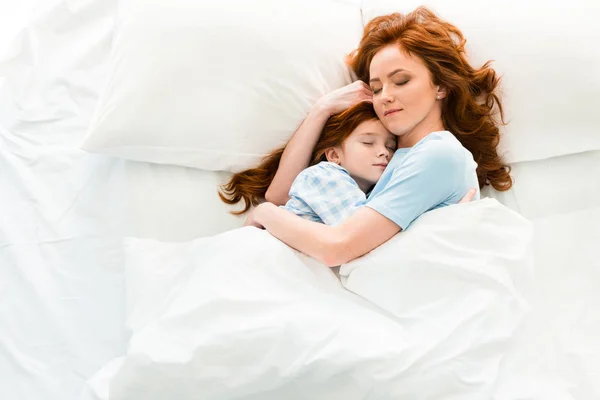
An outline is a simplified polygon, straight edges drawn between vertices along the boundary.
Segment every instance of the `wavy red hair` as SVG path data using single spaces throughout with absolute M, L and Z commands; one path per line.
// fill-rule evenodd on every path
M 480 188 L 486 185 L 491 185 L 497 190 L 504 191 L 510 189 L 512 182 L 510 168 L 498 154 L 497 147 L 500 139 L 499 126 L 504 123 L 502 106 L 497 92 L 500 79 L 488 60 L 481 68 L 473 68 L 468 61 L 465 49 L 466 39 L 457 27 L 441 19 L 426 7 L 420 7 L 407 15 L 398 13 L 374 18 L 365 26 L 363 36 L 358 48 L 348 56 L 347 62 L 361 80 L 368 84 L 370 64 L 375 54 L 384 47 L 396 44 L 403 51 L 422 60 L 431 73 L 433 83 L 446 89 L 447 95 L 442 104 L 442 118 L 445 129 L 454 134 L 464 147 L 470 151 L 478 164 L 477 173 Z
M 265 194 L 277 171 L 285 145 L 266 156 L 257 167 L 234 174 L 226 184 L 222 185 L 218 194 L 222 201 L 232 205 L 244 201 L 244 208 L 239 211 L 232 211 L 231 214 L 238 215 L 247 212 L 251 206 L 255 206 L 264 200 Z M 327 161 L 325 153 L 329 148 L 340 146 L 361 123 L 371 120 L 378 119 L 371 103 L 363 102 L 329 118 L 312 153 L 310 165 L 314 165 L 322 161 Z

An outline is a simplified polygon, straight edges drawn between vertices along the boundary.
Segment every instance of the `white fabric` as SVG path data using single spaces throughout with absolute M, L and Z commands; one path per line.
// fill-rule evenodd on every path
M 0 76 L 7 78 L 0 91 L 0 394 L 3 399 L 36 400 L 72 400 L 77 398 L 87 379 L 112 358 L 123 354 L 127 338 L 124 322 L 125 303 L 122 236 L 152 237 L 167 240 L 189 240 L 195 237 L 215 234 L 241 225 L 244 220 L 227 214 L 228 208 L 217 199 L 216 188 L 229 174 L 124 161 L 90 154 L 75 148 L 83 138 L 105 76 L 104 63 L 108 56 L 116 6 L 113 1 L 52 1 L 57 5 L 39 4 L 48 11 L 35 10 L 35 20 L 19 34 L 6 60 L 0 63 Z
M 519 311 L 525 301 L 518 295 L 532 284 L 533 270 L 531 248 L 533 229 L 529 221 L 492 199 L 487 198 L 466 204 L 453 205 L 428 212 L 419 217 L 409 229 L 368 254 L 341 267 L 340 272 L 345 288 L 369 300 L 404 320 L 421 319 L 420 313 L 424 310 L 432 311 L 441 306 L 445 311 L 429 319 L 426 323 L 441 327 L 452 321 L 460 322 L 453 313 L 447 313 L 449 304 L 453 304 L 472 319 L 479 315 L 483 319 L 498 320 L 500 316 L 510 321 L 512 314 Z M 494 314 L 478 309 L 488 302 L 497 300 L 498 290 L 508 293 L 510 302 L 500 305 L 499 313 Z M 465 335 L 457 334 L 462 341 L 466 339 Z M 440 330 L 439 335 L 449 334 Z M 457 327 L 447 326 L 451 331 Z
M 123 236 L 137 236 L 168 241 L 189 240 L 240 226 L 241 220 L 231 217 L 215 197 L 215 183 L 225 180 L 228 174 L 131 162 L 84 153 L 75 149 L 84 137 L 104 80 L 116 3 L 110 0 L 54 0 L 39 2 L 26 29 L 19 35 L 8 60 L 0 63 L 0 80 L 6 78 L 0 92 L 0 388 L 2 399 L 37 400 L 76 400 L 84 387 L 94 400 L 107 398 L 109 380 L 120 364 L 107 362 L 125 354 L 129 334 L 126 329 L 124 253 L 121 244 Z M 600 150 L 543 160 L 513 164 L 514 189 L 507 193 L 485 191 L 533 221 L 536 268 L 535 302 L 524 327 L 518 333 L 518 342 L 507 352 L 501 366 L 495 400 L 586 400 L 600 398 L 600 316 L 596 305 L 600 303 L 600 189 L 597 181 Z M 11 3 L 0 16 L 2 28 L 21 17 L 10 14 L 17 6 Z M 565 96 L 569 94 L 550 84 L 544 87 L 541 97 Z M 586 42 L 572 42 L 572 62 L 586 62 L 577 46 Z M 568 133 L 573 139 L 573 146 L 582 145 L 581 133 L 573 127 Z M 549 136 L 543 143 L 552 147 L 557 137 Z M 535 12 L 545 12 L 546 3 L 539 3 Z M 565 115 L 560 124 L 578 121 Z M 565 15 L 574 13 L 576 2 L 571 9 L 563 9 Z M 554 27 L 545 29 L 549 36 L 557 32 Z
M 600 292 L 599 288 L 600 254 L 598 247 L 600 240 L 600 201 L 595 208 L 549 215 L 534 220 L 534 251 L 536 258 L 536 285 L 532 313 L 519 333 L 517 341 L 507 354 L 502 367 L 497 393 L 499 399 L 556 399 L 583 400 L 600 398 L 600 386 L 597 377 L 600 372 L 600 363 L 598 357 L 600 353 L 600 315 L 597 311 L 597 306 L 600 302 Z
M 597 115 L 600 107 L 600 54 L 600 30 L 597 23 L 597 16 L 600 11 L 600 3 L 588 0 L 552 0 L 544 2 L 524 2 L 520 0 L 498 0 L 477 2 L 470 0 L 430 0 L 424 3 L 419 0 L 362 0 L 361 7 L 364 24 L 375 17 L 395 12 L 409 12 L 421 5 L 428 6 L 443 18 L 457 26 L 466 37 L 468 54 L 474 65 L 480 65 L 489 60 L 494 60 L 493 66 L 502 76 L 502 98 L 508 125 L 502 130 L 504 137 L 500 143 L 500 149 L 510 163 L 540 159 L 592 150 L 600 150 Z
M 210 6 L 195 0 L 121 0 L 119 4 L 119 26 L 113 45 L 108 83 L 101 98 L 83 148 L 87 150 L 130 159 L 188 166 L 210 170 L 240 170 L 255 165 L 262 157 L 286 142 L 318 98 L 332 90 L 351 82 L 350 72 L 344 63 L 344 57 L 357 45 L 362 29 L 359 6 L 350 1 L 298 0 L 284 2 L 272 0 L 251 1 L 235 0 L 212 2 Z
M 532 162 L 517 163 L 512 166 L 511 174 L 514 184 L 512 190 L 505 192 L 497 192 L 488 186 L 482 190 L 482 195 L 492 197 L 530 219 L 539 219 L 561 214 L 590 210 L 600 206 L 600 179 L 596 179 L 600 174 L 600 151 L 595 151 Z M 597 231 L 600 232 L 600 224 Z
M 358 43 L 361 29 L 360 12 L 363 24 L 375 16 L 395 11 L 408 12 L 420 2 L 405 2 L 401 5 L 392 0 L 364 0 L 360 8 L 352 2 L 318 1 L 282 3 L 265 0 L 251 3 L 236 1 L 223 2 L 207 11 L 202 4 L 189 0 L 179 0 L 165 9 L 161 0 L 145 1 L 142 6 L 135 0 L 120 2 L 120 27 L 114 45 L 108 82 L 84 147 L 90 151 L 137 160 L 183 165 L 212 170 L 236 170 L 253 165 L 264 155 L 287 140 L 316 98 L 330 90 L 350 82 L 351 78 L 342 60 Z M 476 64 L 492 59 L 498 72 L 503 75 L 503 100 L 509 125 L 504 129 L 501 149 L 510 163 L 600 149 L 600 136 L 596 134 L 595 111 L 600 105 L 596 94 L 600 89 L 600 49 L 596 44 L 600 37 L 594 18 L 599 6 L 586 0 L 567 2 L 554 0 L 552 7 L 534 7 L 535 13 L 525 10 L 521 1 L 474 4 L 468 0 L 453 2 L 438 0 L 427 4 L 442 16 L 457 25 L 467 35 L 470 58 Z M 562 30 L 554 29 L 557 18 L 562 21 Z M 253 18 L 246 18 L 251 11 L 259 13 Z M 546 95 L 547 89 L 561 95 Z M 197 40 L 208 35 L 212 40 Z
M 366 256 L 342 267 L 340 272 L 349 276 L 345 286 L 398 318 L 394 318 L 361 304 L 358 298 L 350 298 L 328 268 L 291 249 L 263 230 L 245 228 L 185 243 L 163 243 L 152 240 L 128 239 L 126 243 L 128 326 L 133 332 L 126 356 L 110 385 L 111 399 L 159 399 L 166 392 L 177 399 L 210 398 L 278 399 L 283 398 L 327 399 L 340 396 L 356 400 L 371 396 L 484 399 L 494 388 L 500 362 L 527 308 L 524 292 L 531 286 L 532 258 L 532 224 L 494 200 L 487 199 L 469 204 L 443 208 L 424 215 L 408 230 Z
M 600 398 L 600 387 L 597 377 L 600 372 L 600 314 L 592 310 L 600 301 L 600 249 L 600 182 L 595 178 L 600 172 L 600 150 L 544 160 L 514 164 L 511 173 L 514 179 L 513 189 L 508 192 L 497 192 L 488 188 L 482 191 L 482 195 L 492 196 L 534 222 L 534 249 L 536 268 L 536 282 L 532 313 L 519 335 L 518 342 L 508 353 L 502 369 L 502 380 L 498 390 L 498 399 L 585 399 Z

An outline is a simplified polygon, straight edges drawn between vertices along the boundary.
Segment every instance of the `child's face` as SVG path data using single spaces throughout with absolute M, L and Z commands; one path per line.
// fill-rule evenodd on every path
M 387 130 L 379 120 L 369 120 L 360 124 L 342 144 L 341 147 L 336 149 L 338 157 L 338 163 L 348 171 L 358 184 L 361 189 L 366 192 L 378 181 L 397 147 L 397 138 Z

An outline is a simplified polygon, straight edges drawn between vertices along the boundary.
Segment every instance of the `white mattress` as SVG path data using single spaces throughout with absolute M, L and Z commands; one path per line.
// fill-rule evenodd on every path
M 114 22 L 114 0 L 64 1 L 52 6 L 18 37 L 10 59 L 0 66 L 0 76 L 7 77 L 0 92 L 0 340 L 0 393 L 3 399 L 42 400 L 78 398 L 88 379 L 110 360 L 124 353 L 128 334 L 124 327 L 124 283 L 121 240 L 124 236 L 156 238 L 167 241 L 181 241 L 221 232 L 241 225 L 242 220 L 229 215 L 216 196 L 216 187 L 228 174 L 111 159 L 78 151 L 100 90 Z M 600 152 L 596 151 L 512 165 L 516 184 L 508 194 L 484 191 L 535 222 L 536 284 L 533 312 L 520 333 L 518 344 L 506 357 L 498 387 L 498 399 L 600 399 L 600 315 L 594 308 L 600 301 Z

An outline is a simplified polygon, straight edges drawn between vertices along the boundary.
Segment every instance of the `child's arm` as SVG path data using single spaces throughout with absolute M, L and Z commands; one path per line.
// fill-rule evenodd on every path
M 317 103 L 313 108 L 289 141 L 282 155 L 281 160 L 275 175 L 265 194 L 266 201 L 279 205 L 283 205 L 289 200 L 289 192 L 292 184 L 300 172 L 308 166 L 312 152 L 319 138 L 321 132 L 331 113 Z
M 361 81 L 356 81 L 350 84 L 335 90 L 319 99 L 306 118 L 293 135 L 284 151 L 277 171 L 265 195 L 266 200 L 277 205 L 284 205 L 289 198 L 288 194 L 293 183 L 298 174 L 308 166 L 314 148 L 327 121 L 331 115 L 341 112 L 361 101 L 372 101 L 372 92 L 369 86 Z

